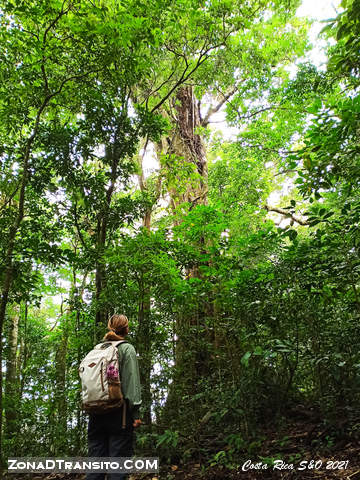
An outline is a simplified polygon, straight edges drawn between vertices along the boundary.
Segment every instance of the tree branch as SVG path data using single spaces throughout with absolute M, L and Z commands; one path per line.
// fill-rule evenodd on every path
M 235 88 L 232 90 L 227 94 L 226 95 L 222 94 L 223 98 L 215 107 L 211 106 L 206 114 L 204 119 L 201 121 L 201 125 L 205 127 L 210 123 L 210 118 L 213 114 L 218 112 L 221 108 L 227 101 L 237 90 L 237 88 Z
M 81 232 L 81 231 L 80 227 L 78 223 L 77 212 L 77 207 L 75 202 L 74 207 L 74 221 L 79 237 L 80 240 L 84 248 L 87 249 L 87 247 L 85 241 Z
M 9 197 L 0 208 L 0 212 L 8 205 L 15 196 L 17 192 L 19 189 L 21 182 L 21 180 L 20 180 L 17 185 L 15 189 L 10 195 Z
M 63 16 L 67 14 L 70 10 L 71 9 L 64 10 L 65 0 L 64 0 L 60 11 L 58 15 L 56 17 L 50 24 L 46 29 L 43 36 L 43 42 L 44 46 L 46 44 L 47 36 L 49 32 L 56 24 L 61 18 Z
M 143 154 L 140 158 L 140 154 L 139 156 L 140 164 L 140 168 L 141 172 L 138 176 L 139 183 L 140 189 L 142 192 L 147 189 L 144 181 L 143 164 L 144 159 L 146 152 L 147 147 L 148 145 L 149 139 L 148 134 L 143 148 Z
M 268 147 L 264 147 L 264 146 L 260 144 L 248 145 L 250 144 L 246 144 L 241 146 L 248 148 L 259 148 L 259 149 L 264 151 L 276 153 L 279 155 L 285 155 L 299 153 L 299 151 L 293 150 L 289 150 L 273 149 Z
M 295 222 L 301 225 L 306 226 L 304 225 L 309 225 L 309 222 L 298 217 L 287 210 L 279 207 L 270 206 L 265 204 L 264 209 L 269 212 L 275 212 L 285 216 L 285 217 L 290 218 Z
M 170 96 L 188 77 L 185 78 L 185 75 L 188 69 L 188 65 L 187 64 L 183 72 L 182 73 L 180 78 L 165 96 L 159 101 L 157 105 L 155 105 L 151 111 L 151 113 L 152 113 L 158 109 Z
M 207 48 L 206 43 L 203 47 L 200 52 L 200 54 L 194 67 L 186 76 L 186 72 L 189 70 L 189 65 L 186 58 L 183 54 L 173 53 L 184 58 L 186 65 L 185 69 L 182 73 L 180 78 L 165 96 L 151 111 L 152 113 L 160 107 L 180 85 L 186 82 L 190 77 L 209 57 L 209 52 L 223 45 L 231 33 L 231 30 L 225 38 L 224 41 L 216 45 Z
M 159 87 L 158 87 L 154 90 L 150 92 L 147 96 L 146 101 L 146 106 L 148 105 L 148 101 L 151 95 L 153 95 L 159 91 L 166 83 L 168 83 L 175 73 L 175 70 L 172 71 L 172 72 L 166 80 L 161 83 Z

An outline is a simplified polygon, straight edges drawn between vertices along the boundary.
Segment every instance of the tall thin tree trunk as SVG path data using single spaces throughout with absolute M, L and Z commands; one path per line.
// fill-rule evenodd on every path
M 6 361 L 5 392 L 4 390 L 5 398 L 4 406 L 5 408 L 5 426 L 4 433 L 6 438 L 8 439 L 12 438 L 17 431 L 17 415 L 19 399 L 18 395 L 19 391 L 19 382 L 17 364 L 18 341 L 19 319 L 19 307 L 15 307 L 13 315 L 10 316 L 8 340 L 8 353 Z
M 28 357 L 27 332 L 28 308 L 27 302 L 25 302 L 23 317 L 23 326 L 22 332 L 20 336 L 20 353 L 18 365 L 18 376 L 20 380 L 20 389 L 19 394 L 20 400 L 22 397 L 26 378 L 24 373 L 26 369 Z
M 0 305 L 0 365 L 2 365 L 2 343 L 3 329 L 8 301 L 13 279 L 14 268 L 13 263 L 13 257 L 15 246 L 16 237 L 24 217 L 25 197 L 27 187 L 29 179 L 29 164 L 33 143 L 37 135 L 42 114 L 49 102 L 56 94 L 48 94 L 44 99 L 37 113 L 32 133 L 28 138 L 25 145 L 24 153 L 22 159 L 22 171 L 20 181 L 19 197 L 17 214 L 13 223 L 10 227 L 9 234 L 7 240 L 7 249 L 4 261 L 5 268 L 4 271 L 4 282 L 2 287 Z M 3 379 L 2 370 L 0 367 L 0 475 L 2 474 L 3 464 L 2 438 L 3 422 Z
M 1 294 L 0 309 L 0 365 L 2 365 L 3 352 L 2 347 L 3 327 L 5 319 L 8 301 L 13 278 L 13 255 L 15 247 L 15 241 L 17 233 L 21 225 L 24 216 L 25 194 L 29 176 L 28 167 L 30 157 L 31 147 L 36 134 L 40 118 L 40 114 L 39 112 L 36 122 L 36 126 L 33 133 L 29 138 L 27 142 L 23 159 L 23 169 L 21 178 L 20 195 L 19 194 L 18 211 L 14 223 L 11 225 L 7 241 L 7 250 L 4 262 L 5 266 L 5 270 L 4 281 Z M 0 473 L 2 472 L 3 460 L 2 440 L 3 422 L 3 379 L 2 368 L 0 368 Z
M 106 149 L 106 157 L 111 160 L 110 184 L 105 193 L 105 204 L 103 210 L 99 212 L 99 215 L 97 225 L 97 237 L 98 259 L 96 266 L 96 300 L 97 304 L 96 319 L 96 324 L 98 325 L 105 324 L 108 313 L 101 304 L 101 294 L 106 286 L 106 267 L 104 263 L 104 256 L 108 231 L 108 219 L 110 211 L 110 207 L 112 198 L 115 188 L 116 181 L 118 177 L 118 169 L 121 153 L 121 148 L 118 143 L 118 131 L 115 135 L 114 143 Z
M 98 257 L 96 265 L 95 281 L 96 291 L 96 325 L 104 325 L 106 316 L 103 308 L 101 304 L 101 294 L 103 290 L 105 277 L 105 271 L 103 262 L 104 258 L 104 250 L 106 239 L 106 225 L 104 225 L 105 219 L 102 217 L 98 219 L 97 230 L 97 243 Z
M 61 333 L 61 338 L 57 348 L 55 359 L 56 367 L 56 388 L 55 392 L 56 404 L 56 412 L 57 420 L 55 430 L 57 434 L 57 438 L 55 439 L 55 448 L 61 455 L 65 455 L 67 452 L 67 422 L 68 416 L 67 405 L 66 382 L 66 376 L 67 366 L 66 362 L 68 345 L 68 335 L 67 318 L 68 312 L 65 315 L 65 321 Z
M 144 413 L 143 417 L 146 424 L 151 425 L 152 421 L 151 414 L 152 397 L 151 386 L 152 354 L 152 333 L 150 324 L 151 318 L 151 287 L 147 284 L 142 273 L 139 283 L 140 297 L 138 316 L 138 329 L 139 349 L 141 358 L 140 369 L 140 379 L 142 387 L 142 402 Z M 143 171 L 143 161 L 148 142 L 144 142 L 144 154 L 139 160 L 140 173 L 138 177 L 141 192 L 146 192 L 148 188 Z M 143 221 L 143 226 L 149 235 L 151 231 L 151 221 L 153 204 L 145 210 Z M 155 192 L 152 192 L 155 205 L 160 196 L 161 188 L 161 176 L 159 176 Z
M 152 360 L 151 349 L 152 345 L 150 327 L 150 287 L 142 285 L 141 291 L 142 290 L 138 316 L 138 332 L 139 346 L 142 360 L 140 366 L 140 379 L 142 387 L 142 402 L 144 414 L 143 417 L 146 424 L 151 425 L 151 406 L 152 402 L 151 385 L 151 376 Z
M 82 428 L 82 413 L 80 408 L 81 396 L 81 381 L 80 376 L 78 376 L 77 385 L 77 399 L 76 422 L 77 429 L 76 436 L 76 451 L 79 452 L 81 451 L 82 443 L 82 434 L 81 436 Z M 80 332 L 80 312 L 77 306 L 76 313 L 76 338 L 79 338 Z M 76 354 L 77 360 L 77 365 L 80 365 L 81 359 L 80 342 L 77 342 L 77 350 Z

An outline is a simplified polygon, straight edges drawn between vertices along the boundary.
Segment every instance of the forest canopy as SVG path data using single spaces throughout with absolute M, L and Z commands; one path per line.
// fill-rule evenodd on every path
M 86 416 L 81 409 L 78 367 L 82 358 L 105 334 L 108 317 L 117 312 L 129 316 L 130 338 L 139 355 L 144 427 L 137 435 L 137 451 L 158 456 L 166 463 L 185 463 L 195 458 L 200 465 L 237 469 L 241 459 L 260 452 L 264 425 L 289 421 L 299 410 L 322 424 L 323 437 L 308 433 L 313 448 L 320 448 L 325 436 L 327 448 L 357 441 L 360 435 L 359 224 L 360 0 L 343 0 L 335 17 L 324 22 L 321 37 L 326 45 L 327 64 L 324 68 L 309 61 L 311 19 L 297 16 L 300 0 L 140 0 L 0 0 L 0 289 L 0 359 L 0 455 L 3 462 L 8 456 L 86 454 Z

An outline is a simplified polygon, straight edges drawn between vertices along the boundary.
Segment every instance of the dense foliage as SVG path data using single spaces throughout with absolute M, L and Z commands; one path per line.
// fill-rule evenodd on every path
M 359 223 L 360 219 L 359 148 L 359 33 L 360 1 L 343 0 L 343 10 L 322 32 L 330 39 L 326 72 L 302 60 L 310 47 L 307 37 L 308 22 L 295 16 L 298 0 L 148 1 L 37 0 L 0 2 L 0 37 L 4 52 L 0 70 L 0 234 L 1 436 L 2 460 L 8 456 L 86 454 L 86 417 L 81 410 L 78 365 L 91 346 L 102 338 L 109 313 L 127 313 L 131 327 L 130 338 L 139 353 L 143 396 L 142 416 L 145 424 L 137 435 L 137 450 L 172 462 L 197 458 L 203 464 L 221 464 L 236 468 L 243 451 L 252 453 L 260 444 L 263 423 L 280 422 L 299 406 L 313 409 L 328 428 L 328 442 L 360 437 Z M 211 125 L 217 114 L 222 115 L 224 128 L 219 131 Z

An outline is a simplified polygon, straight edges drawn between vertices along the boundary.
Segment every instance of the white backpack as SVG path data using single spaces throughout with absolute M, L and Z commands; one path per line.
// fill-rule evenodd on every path
M 87 413 L 96 414 L 103 414 L 119 408 L 124 405 L 123 412 L 123 429 L 125 425 L 126 416 L 125 412 L 126 408 L 126 403 L 122 393 L 119 370 L 118 350 L 117 346 L 122 343 L 128 343 L 124 340 L 120 341 L 107 341 L 96 345 L 86 356 L 80 363 L 79 371 L 82 387 L 82 407 Z

